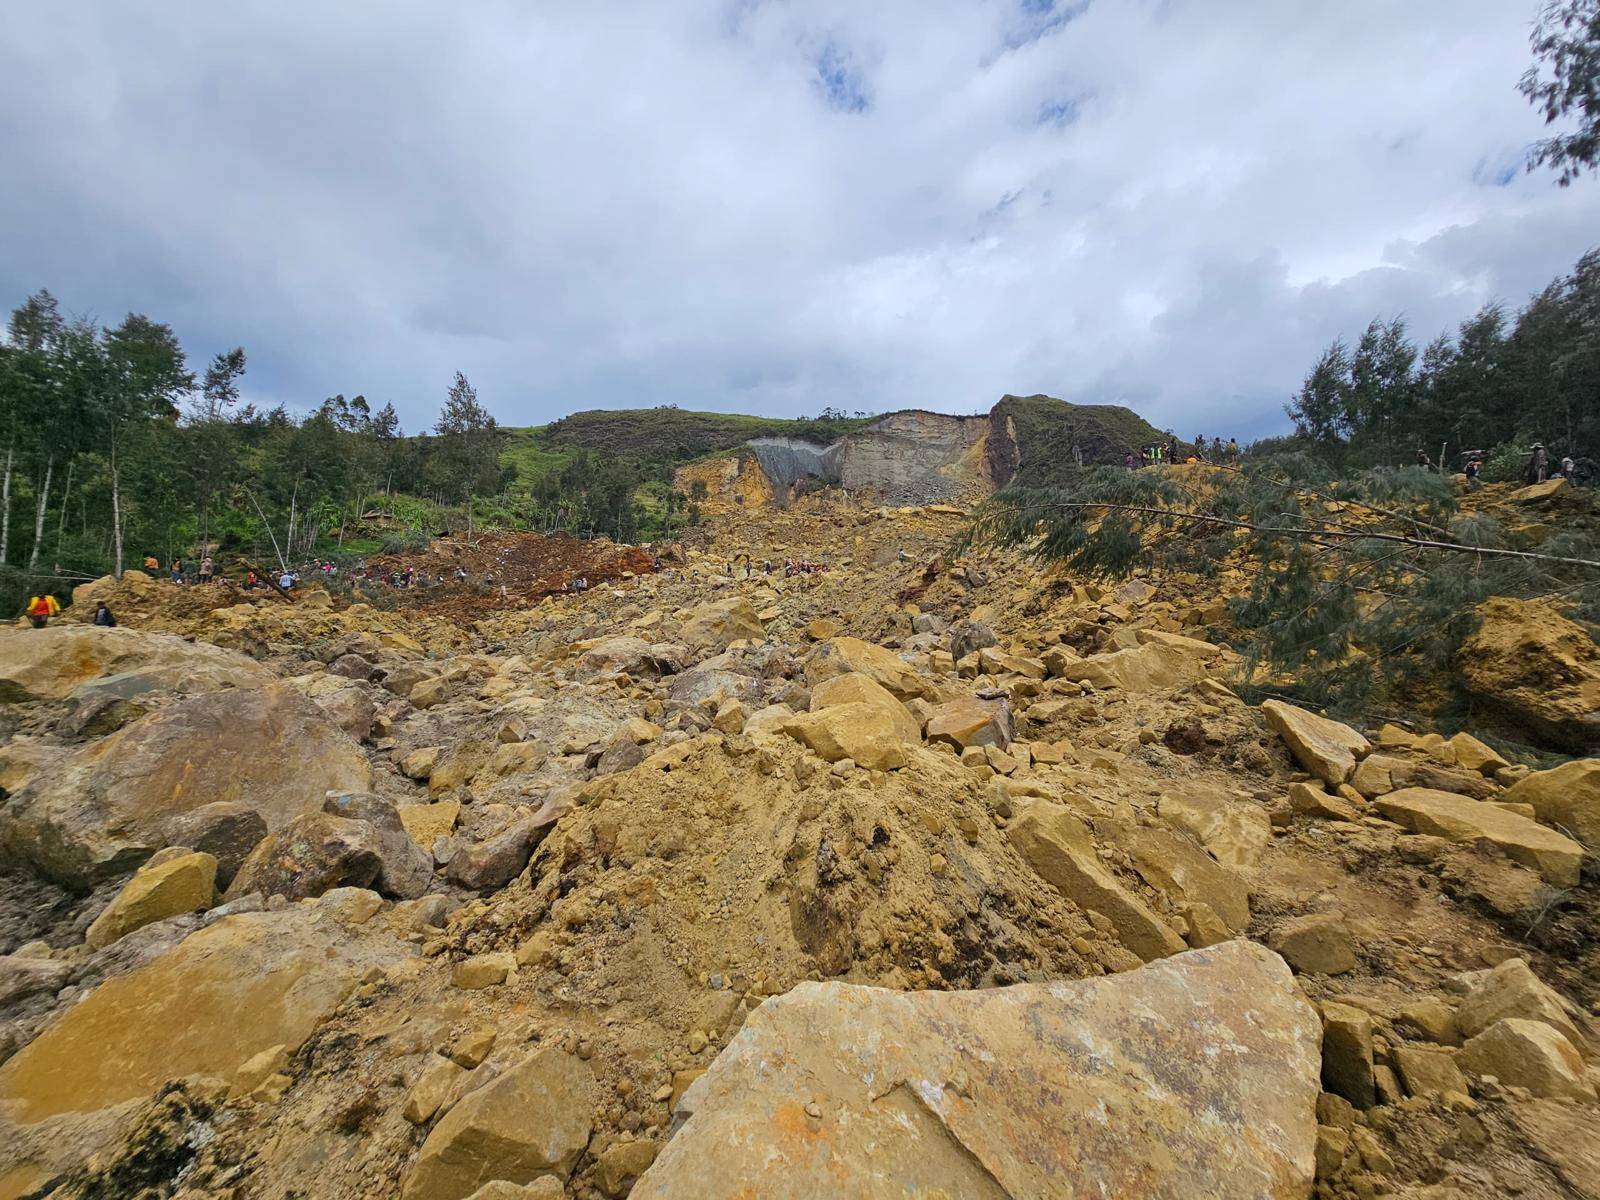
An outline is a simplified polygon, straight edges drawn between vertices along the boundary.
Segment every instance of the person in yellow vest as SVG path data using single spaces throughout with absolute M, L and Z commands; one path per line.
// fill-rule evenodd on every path
M 59 613 L 60 609 L 58 602 L 52 594 L 47 593 L 42 596 L 36 595 L 31 597 L 25 611 L 31 625 L 35 628 L 43 628 L 47 625 L 49 618 Z

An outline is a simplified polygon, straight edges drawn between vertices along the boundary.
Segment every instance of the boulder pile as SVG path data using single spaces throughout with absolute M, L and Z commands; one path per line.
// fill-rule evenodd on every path
M 1137 577 L 1113 589 L 1004 557 L 953 556 L 964 515 L 953 507 L 868 508 L 827 493 L 782 510 L 728 511 L 666 554 L 662 569 L 476 616 L 217 597 L 146 579 L 92 586 L 129 601 L 125 625 L 0 632 L 0 1196 L 457 1200 L 745 1196 L 1199 1196 L 1417 1200 L 1593 1195 L 1600 1151 L 1596 873 L 1600 796 L 1590 687 L 1600 652 L 1549 612 L 1491 605 L 1458 676 L 1485 704 L 1467 730 L 1348 718 L 1243 690 L 1223 603 L 1249 580 Z M 1544 752 L 1500 735 L 1505 722 L 1545 733 Z M 758 564 L 825 560 L 827 570 L 788 576 Z M 1533 646 L 1552 674 L 1536 682 L 1519 665 Z

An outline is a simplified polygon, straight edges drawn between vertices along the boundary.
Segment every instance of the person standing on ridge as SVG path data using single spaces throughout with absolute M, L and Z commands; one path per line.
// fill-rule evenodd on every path
M 100 601 L 92 619 L 92 625 L 102 627 L 115 627 L 118 623 L 105 601 Z

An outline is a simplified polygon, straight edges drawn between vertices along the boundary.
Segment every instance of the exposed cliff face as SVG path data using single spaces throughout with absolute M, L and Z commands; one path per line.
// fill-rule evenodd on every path
M 1042 395 L 1019 397 L 1007 395 L 987 414 L 961 417 L 913 409 L 890 414 L 825 446 L 788 437 L 760 436 L 747 442 L 749 453 L 768 482 L 771 498 L 783 502 L 813 481 L 876 493 L 889 503 L 927 503 L 982 495 L 1013 482 L 1039 486 L 1061 482 L 1064 472 L 1084 465 L 1121 463 L 1126 453 L 1166 437 L 1127 408 L 1073 405 Z M 765 502 L 760 489 L 741 482 L 743 469 L 724 467 L 708 474 L 703 464 L 692 464 L 678 474 L 680 488 L 699 478 L 720 501 L 748 506 Z

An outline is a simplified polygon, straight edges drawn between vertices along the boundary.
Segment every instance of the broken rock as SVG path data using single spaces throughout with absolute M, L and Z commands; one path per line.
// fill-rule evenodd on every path
M 1481 838 L 1500 848 L 1510 859 L 1536 869 L 1548 882 L 1565 888 L 1577 884 L 1584 850 L 1578 843 L 1532 820 L 1486 802 L 1475 801 L 1459 795 L 1422 788 L 1407 788 L 1379 798 L 1375 806 L 1386 816 L 1415 833 L 1428 834 L 1467 844 Z
M 403 1200 L 463 1200 L 488 1179 L 524 1184 L 547 1174 L 564 1179 L 588 1141 L 599 1091 L 587 1063 L 552 1046 L 535 1052 L 516 1066 L 464 1097 L 440 1120 L 426 1139 L 404 1184 Z
M 1268 724 L 1281 736 L 1303 768 L 1333 788 L 1349 780 L 1356 769 L 1356 761 L 1370 751 L 1370 744 L 1365 737 L 1347 726 L 1282 701 L 1270 700 L 1261 705 L 1261 711 Z
M 845 1179 L 852 1197 L 946 1196 L 985 1198 L 1063 1196 L 1258 1198 L 1308 1195 L 1312 1180 L 1319 1065 L 1317 1019 L 1280 960 L 1260 946 L 1238 940 L 1112 977 L 961 992 L 904 993 L 837 983 L 806 983 L 763 1004 L 678 1105 L 681 1127 L 630 1193 L 635 1200 L 723 1200 L 755 1194 L 770 1200 L 838 1195 Z

